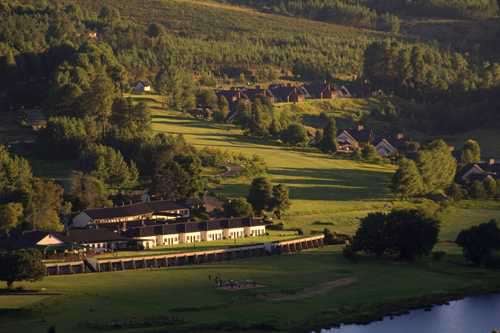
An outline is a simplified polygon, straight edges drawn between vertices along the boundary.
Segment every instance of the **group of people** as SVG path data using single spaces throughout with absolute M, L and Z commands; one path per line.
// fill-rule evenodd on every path
M 234 289 L 249 288 L 253 288 L 257 287 L 257 282 L 253 280 L 237 281 L 239 280 L 225 280 L 220 277 L 218 275 L 213 278 L 213 280 L 215 283 L 216 288 L 225 288 Z M 212 277 L 210 274 L 208 277 L 210 281 L 212 281 Z

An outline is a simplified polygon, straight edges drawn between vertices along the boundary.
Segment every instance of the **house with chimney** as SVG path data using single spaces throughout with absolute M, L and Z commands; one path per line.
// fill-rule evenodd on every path
M 406 152 L 408 149 L 408 144 L 409 140 L 405 136 L 403 133 L 398 133 L 392 136 L 379 138 L 374 141 L 374 145 L 376 149 L 380 156 L 386 158 L 393 157 L 399 154 Z
M 319 82 L 314 82 L 304 85 L 304 87 L 309 93 L 311 98 L 316 99 L 331 99 L 335 98 L 339 96 L 339 90 L 335 89 L 334 85 L 329 83 L 325 81 L 317 81 Z
M 138 81 L 133 88 L 133 92 L 136 93 L 140 93 L 151 92 L 152 90 L 151 84 L 149 82 L 145 81 Z
M 374 141 L 375 137 L 373 131 L 370 129 L 365 128 L 365 125 L 360 124 L 353 128 L 349 129 L 339 130 L 337 136 L 338 152 L 353 152 L 359 149 L 363 145 L 370 144 Z
M 248 88 L 244 90 L 244 94 L 246 95 L 248 99 L 254 101 L 257 99 L 267 100 L 268 101 L 272 104 L 276 102 L 276 98 L 270 89 L 264 88 L 258 85 L 254 88 Z
M 305 102 L 306 98 L 310 98 L 310 94 L 304 86 L 295 86 L 291 84 L 275 84 L 269 86 L 269 89 L 275 98 L 276 102 L 287 103 L 294 103 Z

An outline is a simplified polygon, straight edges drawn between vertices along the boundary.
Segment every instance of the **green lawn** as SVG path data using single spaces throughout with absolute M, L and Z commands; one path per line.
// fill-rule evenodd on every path
M 181 113 L 172 111 L 162 111 L 160 102 L 149 103 L 153 113 L 154 131 L 172 134 L 181 134 L 191 143 L 198 147 L 209 147 L 243 153 L 249 156 L 256 154 L 262 157 L 269 168 L 268 175 L 274 183 L 285 183 L 291 190 L 292 207 L 284 219 L 286 226 L 302 228 L 306 233 L 323 230 L 325 227 L 340 233 L 353 233 L 357 228 L 360 218 L 371 212 L 388 210 L 394 207 L 406 207 L 414 204 L 395 200 L 387 188 L 395 168 L 391 165 L 378 165 L 343 159 L 337 159 L 306 149 L 297 149 L 245 136 L 236 127 L 192 118 Z M 470 203 L 447 209 L 441 213 L 442 225 L 441 240 L 454 240 L 458 232 L 464 228 L 494 218 L 500 220 L 500 204 Z M 246 196 L 250 179 L 226 179 L 216 190 L 227 196 Z
M 45 300 L 33 299 L 34 305 L 29 302 L 17 303 L 23 310 L 17 315 L 1 318 L 0 332 L 46 332 L 48 326 L 55 325 L 58 332 L 92 332 L 88 324 L 101 325 L 108 323 L 129 321 L 137 326 L 135 330 L 123 328 L 118 332 L 139 332 L 180 331 L 183 326 L 190 332 L 217 332 L 230 327 L 235 332 L 244 327 L 266 324 L 285 332 L 297 327 L 311 327 L 323 323 L 330 323 L 356 315 L 368 315 L 380 310 L 380 303 L 408 303 L 407 299 L 430 295 L 442 295 L 462 288 L 481 287 L 485 288 L 499 282 L 492 273 L 463 266 L 459 255 L 448 256 L 444 263 L 422 262 L 414 265 L 370 258 L 364 258 L 355 265 L 341 257 L 340 247 L 327 247 L 294 255 L 258 258 L 208 265 L 162 269 L 51 277 L 35 284 L 23 284 L 28 288 L 46 288 L 46 292 L 62 293 Z M 218 275 L 223 279 L 245 280 L 252 279 L 263 288 L 234 291 L 217 290 L 209 277 Z M 149 330 L 143 320 L 163 319 L 175 317 L 186 322 L 170 329 L 157 322 Z M 0 296 L 0 309 L 11 308 L 17 297 Z M 339 279 L 349 279 L 351 284 L 336 288 L 324 286 Z M 211 330 L 205 327 L 211 323 L 219 328 Z M 256 329 L 250 332 L 264 331 Z
M 191 118 L 178 112 L 165 112 L 154 108 L 153 112 L 154 118 L 154 131 L 172 134 L 181 134 L 191 143 L 199 148 L 207 146 L 244 154 L 248 156 L 258 155 L 264 158 L 269 169 L 268 174 L 273 183 L 283 183 L 289 187 L 293 205 L 286 218 L 287 224 L 291 227 L 301 227 L 307 231 L 315 229 L 312 223 L 316 221 L 329 222 L 343 220 L 352 222 L 372 211 L 380 210 L 389 205 L 392 198 L 387 186 L 395 167 L 388 165 L 377 165 L 335 158 L 309 150 L 299 150 L 263 140 L 254 139 L 243 135 L 240 130 L 231 125 L 219 124 Z M 228 196 L 246 196 L 250 179 L 228 179 L 218 190 Z

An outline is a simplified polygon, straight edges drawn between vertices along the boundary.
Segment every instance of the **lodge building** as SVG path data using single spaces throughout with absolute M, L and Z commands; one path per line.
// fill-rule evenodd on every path
M 190 209 L 186 206 L 175 202 L 167 201 L 153 201 L 149 202 L 143 202 L 119 207 L 105 208 L 88 209 L 82 212 L 73 218 L 72 228 L 86 228 L 94 226 L 101 226 L 106 225 L 110 228 L 116 226 L 126 230 L 128 223 L 136 223 L 139 221 L 163 221 L 185 219 L 190 218 Z
M 262 236 L 266 234 L 266 222 L 261 218 L 256 218 L 248 217 L 246 218 L 218 219 L 199 222 L 191 222 L 155 225 L 131 228 L 126 232 L 127 237 L 133 238 L 140 246 L 146 249 L 162 246 L 171 246 L 179 244 L 187 244 L 205 241 L 214 241 L 226 239 L 236 239 L 240 238 Z

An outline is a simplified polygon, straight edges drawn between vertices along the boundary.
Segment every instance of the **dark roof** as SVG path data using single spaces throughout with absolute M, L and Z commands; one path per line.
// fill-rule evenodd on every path
M 126 241 L 130 240 L 130 239 L 119 234 L 105 229 L 72 229 L 65 233 L 60 234 L 61 239 L 69 243 L 92 243 L 112 241 Z
M 0 239 L 0 248 L 7 249 L 12 249 L 10 250 L 25 248 L 31 248 L 36 247 L 38 242 L 47 236 L 50 235 L 64 242 L 64 239 L 58 233 L 42 231 L 31 231 L 27 232 L 24 232 L 18 235 L 14 235 L 10 237 Z
M 290 85 L 272 85 L 268 88 L 274 96 L 279 100 L 282 101 L 286 101 L 294 94 L 305 97 L 309 95 L 308 91 L 303 87 L 299 87 Z
M 385 138 L 392 146 L 399 150 L 407 149 L 409 140 L 407 138 L 403 137 L 398 137 L 397 135 L 395 136 L 390 136 L 392 137 Z
M 272 99 L 275 98 L 274 94 L 269 89 L 265 89 L 258 87 L 254 88 L 249 88 L 244 90 L 245 95 L 252 100 L 254 100 L 259 97 L 270 98 Z
M 355 139 L 359 142 L 366 143 L 371 143 L 374 139 L 374 134 L 372 130 L 364 127 L 355 127 L 357 128 L 349 129 L 344 130 L 347 132 Z
M 249 99 L 248 97 L 242 89 L 232 88 L 233 89 L 225 90 L 219 90 L 215 92 L 218 97 L 222 96 L 226 98 L 229 103 L 236 102 L 240 99 Z
M 151 202 L 143 202 L 125 206 L 119 207 L 106 208 L 88 209 L 84 211 L 87 215 L 93 219 L 109 219 L 123 217 L 135 216 L 144 215 L 169 211 L 174 210 L 182 209 L 186 209 L 187 207 L 183 205 L 173 202 L 167 201 L 153 201 Z
M 127 237 L 143 237 L 159 235 L 164 235 L 181 233 L 185 233 L 206 231 L 223 229 L 228 228 L 238 228 L 248 226 L 255 226 L 266 225 L 266 222 L 260 218 L 252 218 L 249 217 L 245 218 L 217 219 L 200 222 L 191 222 L 179 223 L 165 224 L 154 226 L 145 226 L 128 229 L 126 233 Z
M 153 211 L 157 213 L 168 211 L 184 209 L 188 209 L 189 208 L 185 205 L 174 202 L 168 201 L 154 201 L 147 203 L 147 204 L 151 206 Z
M 312 97 L 317 98 L 324 97 L 324 94 L 329 92 L 333 92 L 334 88 L 331 84 L 323 81 L 319 81 L 317 82 L 309 83 L 304 86 L 305 88 L 309 93 Z

